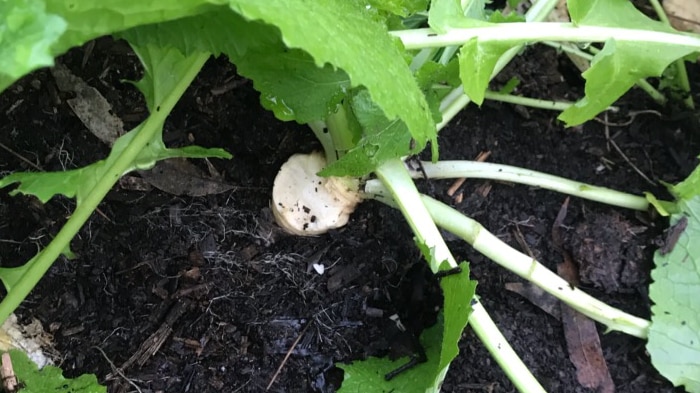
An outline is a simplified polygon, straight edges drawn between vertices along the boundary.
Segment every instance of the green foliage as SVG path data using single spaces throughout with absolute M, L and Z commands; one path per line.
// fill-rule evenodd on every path
M 348 152 L 339 160 L 333 163 L 320 173 L 324 176 L 360 176 L 370 172 L 387 159 L 399 157 L 408 154 L 410 150 L 411 135 L 403 122 L 398 119 L 390 120 L 385 117 L 383 112 L 371 99 L 368 92 L 362 90 L 352 97 L 351 106 L 353 114 L 363 129 L 363 136 L 356 146 Z
M 437 392 L 450 363 L 457 355 L 459 351 L 457 345 L 468 319 L 471 309 L 469 301 L 474 295 L 476 283 L 469 280 L 469 271 L 467 263 L 461 263 L 462 273 L 456 275 L 444 277 L 440 283 L 445 297 L 444 307 L 440 314 L 436 325 L 424 331 L 420 338 L 421 343 L 426 351 L 427 362 L 420 364 L 388 381 L 384 380 L 384 375 L 405 363 L 408 359 L 404 358 L 393 361 L 386 358 L 370 358 L 364 361 L 354 362 L 348 365 L 338 364 L 345 372 L 345 376 L 340 392 L 361 392 L 374 393 L 395 391 L 409 393 Z
M 506 42 L 494 43 L 482 43 L 477 38 L 473 38 L 462 46 L 459 54 L 460 76 L 466 93 L 476 104 L 481 105 L 497 62 L 503 54 L 514 45 Z
M 227 153 L 219 149 L 212 150 L 193 147 L 178 149 L 165 149 L 161 136 L 164 121 L 206 60 L 207 54 L 184 55 L 172 48 L 160 48 L 149 46 L 144 48 L 134 47 L 144 63 L 145 75 L 137 84 L 145 95 L 146 101 L 152 110 L 149 118 L 135 129 L 121 137 L 116 141 L 108 158 L 84 168 L 65 173 L 14 173 L 0 180 L 0 187 L 17 182 L 21 183 L 14 191 L 34 195 L 44 201 L 59 193 L 76 198 L 77 206 L 71 217 L 48 246 L 22 267 L 0 269 L 0 275 L 8 290 L 0 305 L 0 320 L 4 320 L 27 295 L 59 255 L 69 253 L 70 242 L 120 176 L 131 170 L 149 168 L 158 160 L 170 157 L 200 157 L 209 155 L 228 157 Z
M 403 52 L 387 34 L 386 27 L 368 16 L 365 7 L 347 0 L 329 0 L 309 2 L 301 0 L 237 1 L 231 0 L 231 8 L 248 19 L 261 20 L 274 25 L 280 30 L 285 44 L 289 47 L 302 49 L 311 55 L 319 67 L 327 63 L 340 68 L 348 74 L 354 86 L 364 86 L 373 100 L 390 120 L 399 118 L 407 127 L 419 146 L 424 146 L 428 140 L 434 140 L 436 135 L 434 123 L 426 101 L 403 58 Z M 313 23 L 309 19 L 309 15 L 313 15 Z
M 46 366 L 40 370 L 37 366 L 24 352 L 17 350 L 10 350 L 10 355 L 15 374 L 22 387 L 19 391 L 22 393 L 44 393 L 48 392 L 63 393 L 106 393 L 107 389 L 98 383 L 96 376 L 92 374 L 85 374 L 73 379 L 68 379 L 63 376 L 63 372 L 60 368 L 53 366 Z
M 670 63 L 697 50 L 697 48 L 681 45 L 671 46 L 665 43 L 623 41 L 611 38 L 606 41 L 602 51 L 596 54 L 589 69 L 581 75 L 586 79 L 585 97 L 560 115 L 560 119 L 570 125 L 576 125 L 592 118 L 597 114 L 604 110 L 642 78 L 661 76 Z M 651 20 L 639 11 L 627 0 L 570 0 L 568 4 L 573 23 L 578 25 L 623 27 L 633 29 L 671 33 L 676 31 L 660 22 Z
M 671 192 L 675 195 L 677 199 L 682 200 L 689 200 L 700 194 L 700 165 L 694 169 L 694 170 L 685 180 L 678 184 L 674 186 L 670 187 Z
M 357 144 L 322 173 L 326 175 L 366 175 L 388 160 L 419 151 L 429 140 L 437 153 L 435 122 L 441 120 L 440 101 L 458 85 L 479 105 L 502 55 L 514 47 L 537 40 L 501 28 L 501 24 L 521 20 L 519 16 L 487 12 L 484 0 L 432 0 L 426 19 L 433 30 L 418 31 L 411 44 L 391 36 L 389 30 L 423 24 L 429 0 L 192 0 L 147 2 L 140 0 L 74 0 L 68 1 L 6 0 L 0 6 L 0 86 L 0 91 L 32 70 L 53 64 L 53 57 L 100 35 L 115 34 L 131 42 L 144 65 L 145 77 L 135 85 L 144 93 L 151 115 L 145 122 L 117 140 L 107 158 L 83 168 L 57 173 L 14 173 L 0 180 L 0 187 L 18 183 L 13 193 L 31 194 L 46 202 L 58 193 L 77 200 L 77 210 L 52 243 L 22 268 L 0 268 L 0 276 L 9 292 L 0 305 L 0 320 L 12 311 L 60 253 L 69 254 L 69 242 L 118 178 L 131 170 L 149 168 L 159 160 L 172 157 L 230 157 L 224 150 L 194 147 L 167 149 L 161 137 L 164 120 L 210 54 L 227 56 L 261 93 L 261 103 L 281 119 L 306 123 L 326 120 L 329 126 L 351 133 L 335 139 Z M 559 116 L 570 125 L 586 122 L 615 101 L 640 79 L 661 74 L 671 62 L 698 50 L 700 46 L 636 10 L 628 0 L 568 0 L 573 25 L 565 28 L 585 33 L 597 27 L 613 27 L 629 36 L 594 36 L 591 40 L 605 44 L 583 76 L 586 80 L 585 97 Z M 698 257 L 700 250 L 688 240 L 699 235 L 698 201 L 700 172 L 672 189 L 680 202 L 667 210 L 675 223 L 682 218 L 689 223 L 671 252 L 657 253 L 651 296 L 656 303 L 649 347 L 656 366 L 675 383 L 698 391 L 698 302 L 684 291 L 698 291 Z M 376 358 L 346 366 L 345 391 L 435 391 L 457 351 L 456 343 L 467 320 L 474 288 L 466 273 L 442 280 L 445 302 L 440 322 L 421 336 L 430 361 L 389 383 L 382 376 L 398 364 Z M 436 47 L 431 40 L 436 32 L 447 35 L 457 30 L 466 37 Z M 666 41 L 653 39 L 643 32 L 663 33 Z M 437 263 L 429 250 L 422 250 L 434 268 Z M 539 40 L 562 39 L 543 34 Z M 359 140 L 356 132 L 358 123 L 363 130 Z M 469 36 L 473 28 L 485 34 Z
M 3 17 L 0 21 L 0 92 L 17 79 L 36 68 L 52 65 L 54 56 L 51 49 L 66 29 L 66 22 L 59 17 L 46 12 L 44 2 L 37 0 L 20 0 L 16 1 L 0 1 L 0 13 Z
M 679 202 L 680 212 L 671 216 L 672 226 L 669 230 L 667 245 L 656 252 L 654 257 L 655 267 L 652 272 L 653 281 L 649 289 L 649 297 L 654 303 L 652 310 L 653 315 L 648 337 L 647 350 L 656 369 L 676 386 L 684 386 L 688 392 L 700 392 L 700 295 L 700 241 L 700 193 L 696 193 L 693 198 Z

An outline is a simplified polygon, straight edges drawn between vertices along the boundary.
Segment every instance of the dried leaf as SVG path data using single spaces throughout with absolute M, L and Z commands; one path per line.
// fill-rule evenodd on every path
M 57 63 L 51 70 L 59 89 L 64 92 L 72 92 L 76 96 L 66 101 L 76 115 L 90 132 L 103 142 L 111 146 L 118 137 L 124 134 L 123 124 L 120 118 L 112 113 L 112 106 L 101 94 L 98 90 L 89 85 L 80 78 L 72 74 L 69 69 L 61 64 Z
M 201 196 L 221 193 L 230 190 L 233 186 L 223 182 L 214 176 L 209 176 L 185 159 L 178 158 L 159 161 L 151 170 L 139 172 L 142 178 L 155 187 L 163 191 L 176 195 Z

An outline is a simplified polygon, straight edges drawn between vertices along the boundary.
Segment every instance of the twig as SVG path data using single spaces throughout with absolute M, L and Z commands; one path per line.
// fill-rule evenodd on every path
M 450 188 L 448 189 L 447 194 L 448 196 L 452 197 L 457 190 L 463 185 L 466 180 L 466 178 L 459 178 L 454 181 L 454 182 Z M 479 154 L 475 160 L 476 161 L 480 162 L 484 162 L 491 155 L 491 151 L 485 151 L 487 152 L 483 152 L 479 153 Z
M 8 147 L 2 143 L 0 143 L 0 148 L 2 148 L 22 161 L 26 163 L 35 169 L 39 171 L 44 171 L 41 167 L 36 164 L 35 164 Z
M 98 350 L 109 364 L 113 371 L 123 378 L 125 380 L 131 385 L 140 393 L 142 393 L 142 392 L 139 386 L 124 374 L 121 368 L 116 367 L 114 363 L 111 360 L 101 348 L 96 346 L 94 346 L 91 348 Z
M 612 123 L 607 120 L 607 111 L 605 120 L 600 119 L 596 117 L 593 119 L 596 121 L 607 126 L 611 126 L 622 127 L 627 126 L 633 123 L 638 115 L 647 114 L 652 114 L 656 115 L 661 119 L 662 115 L 659 111 L 653 110 L 641 110 L 637 111 L 630 111 L 628 114 L 629 120 L 619 123 Z
M 291 354 L 312 323 L 310 320 L 292 344 L 276 371 L 272 377 L 265 390 L 268 391 L 272 385 L 273 385 L 282 369 L 286 363 Z
M 657 184 L 650 179 L 635 165 L 631 161 L 622 151 L 613 139 L 609 136 L 609 127 L 607 123 L 607 112 L 605 118 L 606 123 L 604 123 L 605 131 L 605 135 L 608 142 L 622 157 L 632 168 L 635 171 L 646 181 L 653 186 Z

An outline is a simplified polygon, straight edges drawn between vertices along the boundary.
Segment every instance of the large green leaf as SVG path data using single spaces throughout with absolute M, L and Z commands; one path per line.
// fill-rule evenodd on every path
M 435 126 L 428 105 L 404 59 L 404 54 L 395 41 L 389 36 L 385 26 L 373 18 L 359 2 L 344 0 L 321 0 L 312 2 L 301 0 L 270 0 L 262 2 L 255 0 L 230 0 L 233 9 L 248 19 L 261 20 L 276 26 L 281 32 L 284 43 L 289 47 L 302 49 L 311 55 L 319 68 L 327 63 L 340 68 L 348 74 L 353 85 L 366 87 L 373 101 L 377 103 L 389 120 L 399 118 L 405 123 L 414 139 L 422 146 L 430 139 L 434 139 L 436 134 Z
M 0 92 L 6 88 L 16 80 L 36 68 L 53 65 L 53 53 L 51 49 L 66 29 L 66 22 L 59 16 L 46 12 L 44 2 L 39 0 L 0 1 L 0 47 Z
M 284 120 L 295 120 L 302 123 L 325 119 L 335 108 L 351 84 L 346 73 L 327 64 L 319 68 L 312 57 L 302 50 L 288 48 L 283 44 L 278 28 L 256 21 L 248 21 L 230 9 L 223 7 L 216 11 L 171 21 L 132 28 L 118 35 L 136 45 L 174 46 L 186 54 L 198 51 L 206 51 L 217 55 L 223 53 L 236 65 L 239 74 L 252 80 L 256 89 L 260 92 L 263 106 L 273 111 L 278 118 Z
M 66 32 L 61 36 L 59 41 L 53 48 L 54 55 L 61 54 L 72 47 L 80 45 L 94 38 L 110 34 L 136 26 L 167 21 L 197 14 L 214 9 L 216 5 L 222 5 L 228 2 L 224 0 L 180 0 L 176 1 L 160 0 L 154 1 L 132 0 L 46 0 L 47 11 L 60 16 L 68 23 Z
M 649 289 L 649 297 L 655 303 L 652 307 L 652 324 L 648 334 L 647 350 L 656 369 L 676 386 L 684 386 L 688 392 L 700 392 L 700 241 L 700 197 L 697 193 L 692 199 L 679 202 L 680 212 L 671 216 L 671 226 L 666 246 L 656 252 L 654 257 L 655 267 L 652 272 L 653 281 Z

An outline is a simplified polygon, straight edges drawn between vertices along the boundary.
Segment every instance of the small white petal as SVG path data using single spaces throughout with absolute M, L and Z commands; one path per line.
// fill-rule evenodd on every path
M 319 275 L 323 275 L 325 271 L 325 267 L 323 264 L 319 264 L 315 263 L 312 265 L 314 269 Z

